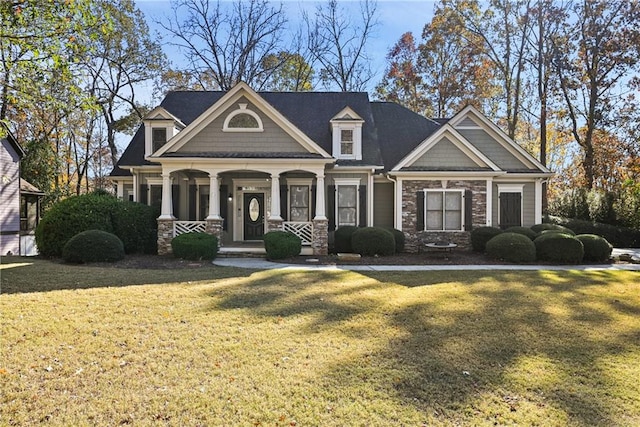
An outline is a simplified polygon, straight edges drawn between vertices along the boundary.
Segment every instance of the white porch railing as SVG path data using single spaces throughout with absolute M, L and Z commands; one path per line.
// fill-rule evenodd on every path
M 179 235 L 191 232 L 205 232 L 206 228 L 206 221 L 174 221 L 173 233 L 175 237 Z
M 313 222 L 291 222 L 285 221 L 283 224 L 283 229 L 294 234 L 300 238 L 302 245 L 311 245 L 313 238 Z

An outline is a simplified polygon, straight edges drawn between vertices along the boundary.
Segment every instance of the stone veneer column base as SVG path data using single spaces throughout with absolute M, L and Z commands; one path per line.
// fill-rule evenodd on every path
M 267 232 L 276 231 L 281 231 L 284 229 L 283 222 L 285 222 L 281 219 L 268 219 L 267 222 Z
M 218 244 L 219 248 L 222 244 L 223 230 L 223 225 L 224 219 L 206 219 L 206 225 L 205 232 L 214 236 L 218 239 Z
M 312 247 L 313 255 L 319 256 L 328 254 L 328 220 L 317 220 L 313 219 L 313 238 Z
M 158 255 L 166 255 L 172 253 L 171 242 L 173 238 L 173 226 L 174 220 L 170 219 L 158 219 L 157 222 L 158 226 L 157 235 L 157 249 Z

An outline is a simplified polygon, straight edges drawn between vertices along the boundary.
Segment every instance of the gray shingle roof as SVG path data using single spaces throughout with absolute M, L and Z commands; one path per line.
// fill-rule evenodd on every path
M 362 161 L 338 161 L 338 164 L 353 166 L 384 166 L 387 171 L 440 126 L 439 124 L 396 104 L 383 102 L 370 102 L 366 93 L 352 92 L 260 92 L 259 95 L 293 124 L 327 152 L 332 153 L 332 139 L 330 121 L 333 117 L 346 107 L 351 107 L 363 120 L 362 149 L 363 157 Z M 160 105 L 187 125 L 191 123 L 224 95 L 224 92 L 188 91 L 169 92 Z M 140 126 L 117 165 L 130 166 L 153 164 L 144 160 L 144 127 Z M 112 171 L 112 176 L 128 175 L 128 172 L 117 167 Z M 198 153 L 203 157 L 213 157 L 210 153 Z M 270 153 L 273 157 L 285 153 Z M 179 156 L 176 154 L 166 154 L 166 156 Z

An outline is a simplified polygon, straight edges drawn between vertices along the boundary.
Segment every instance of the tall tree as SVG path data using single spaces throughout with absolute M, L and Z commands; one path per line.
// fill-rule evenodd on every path
M 309 51 L 313 53 L 315 60 L 321 65 L 320 78 L 326 87 L 336 86 L 340 91 L 359 91 L 364 90 L 374 74 L 370 66 L 370 60 L 366 52 L 366 47 L 378 24 L 377 17 L 377 6 L 374 0 L 361 0 L 359 4 L 360 8 L 360 15 L 355 20 L 344 8 L 339 5 L 337 0 L 331 0 L 318 6 L 313 18 L 305 14 L 304 20 L 307 24 L 308 34 Z
M 97 0 L 94 6 L 95 15 L 102 18 L 109 17 L 112 23 L 110 31 L 95 41 L 92 55 L 86 66 L 88 77 L 88 91 L 102 114 L 106 129 L 106 139 L 111 155 L 111 164 L 116 164 L 118 157 L 118 148 L 116 144 L 116 133 L 129 130 L 132 123 L 138 123 L 146 109 L 136 98 L 136 89 L 139 84 L 153 80 L 161 71 L 165 58 L 159 43 L 151 39 L 148 26 L 141 12 L 135 6 L 132 0 Z
M 265 80 L 264 76 L 280 66 L 280 63 L 273 64 L 271 68 L 264 69 L 265 60 L 269 55 L 282 50 L 282 34 L 285 28 L 286 18 L 281 5 L 275 8 L 268 0 L 236 0 L 232 3 L 212 2 L 205 0 L 172 0 L 173 17 L 167 21 L 158 23 L 177 41 L 173 43 L 182 51 L 188 64 L 187 71 L 196 79 L 202 88 L 210 90 L 228 90 L 241 81 L 255 86 Z
M 312 67 L 305 59 L 303 55 L 286 51 L 281 52 L 268 55 L 263 60 L 263 68 L 272 72 L 264 76 L 264 81 L 260 83 L 260 87 L 264 90 L 277 91 L 291 91 L 295 92 L 304 91 L 311 91 L 313 88 L 314 71 Z
M 620 99 L 620 85 L 624 80 L 640 70 L 640 3 L 636 0 L 584 0 L 574 4 L 572 11 L 576 22 L 566 23 L 566 37 L 557 37 L 554 41 L 554 65 L 558 74 L 562 97 L 573 136 L 583 153 L 582 166 L 584 174 L 585 186 L 591 190 L 597 182 L 594 166 L 596 162 L 596 131 L 605 129 L 611 124 Z
M 420 52 L 411 31 L 403 34 L 393 47 L 389 51 L 387 55 L 388 66 L 382 81 L 376 87 L 376 96 L 382 100 L 394 102 L 404 106 L 418 113 L 426 114 L 427 101 L 423 88 L 422 78 L 418 63 L 420 59 Z

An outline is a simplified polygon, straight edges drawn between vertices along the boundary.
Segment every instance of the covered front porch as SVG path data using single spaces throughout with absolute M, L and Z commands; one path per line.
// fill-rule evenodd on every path
M 196 165 L 186 168 L 164 166 L 160 177 L 146 177 L 141 187 L 141 199 L 146 198 L 150 204 L 160 205 L 161 214 L 158 218 L 158 254 L 171 253 L 171 240 L 177 235 L 194 231 L 210 233 L 219 238 L 220 253 L 237 254 L 265 253 L 262 239 L 265 233 L 277 230 L 289 231 L 301 238 L 304 254 L 324 255 L 328 250 L 328 222 L 325 212 L 324 167 L 310 167 L 298 164 L 293 168 L 287 169 L 252 165 L 252 169 L 240 169 L 232 167 L 207 168 Z

